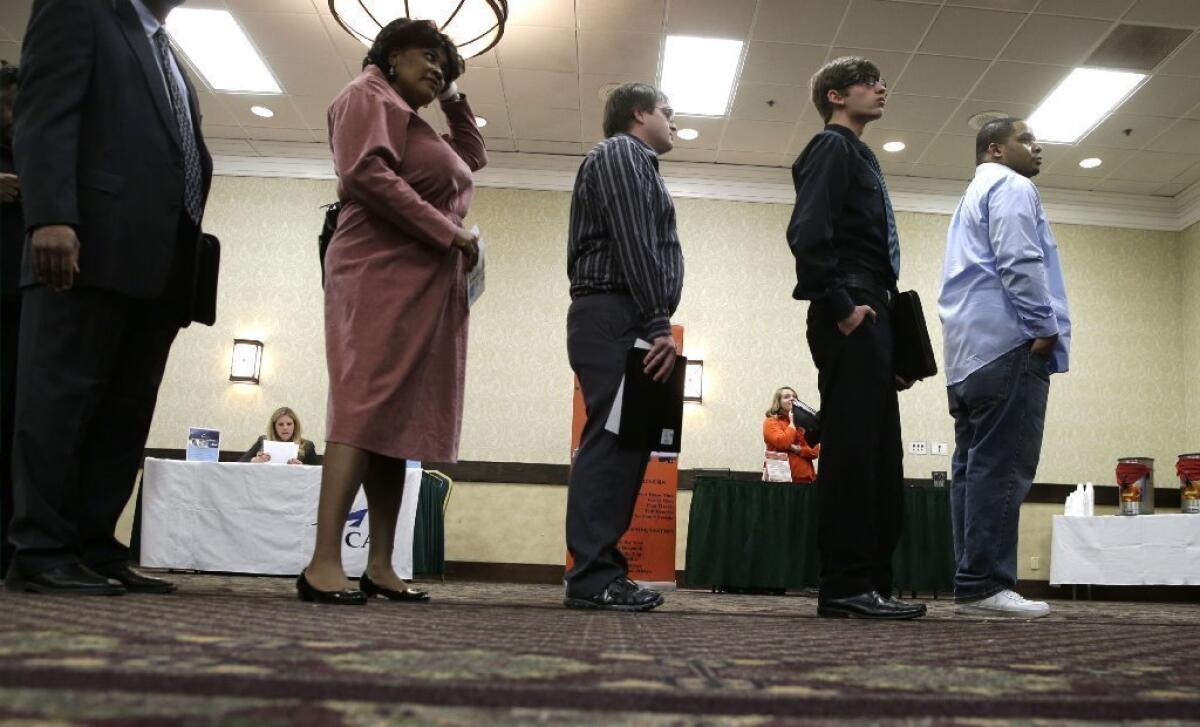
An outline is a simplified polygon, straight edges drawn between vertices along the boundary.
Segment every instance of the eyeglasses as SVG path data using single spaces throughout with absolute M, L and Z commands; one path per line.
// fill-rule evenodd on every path
M 858 83 L 872 89 L 878 88 L 882 88 L 886 90 L 887 86 L 886 80 L 882 78 L 871 80 L 863 80 Z
M 662 112 L 664 116 L 668 121 L 673 121 L 675 113 L 671 107 L 667 106 L 662 107 L 657 107 L 656 110 Z

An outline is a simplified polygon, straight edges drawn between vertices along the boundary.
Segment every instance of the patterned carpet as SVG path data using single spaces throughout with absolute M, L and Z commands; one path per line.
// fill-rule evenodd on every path
M 181 590 L 175 595 L 85 599 L 0 594 L 0 724 L 334 724 L 758 725 L 805 722 L 1027 724 L 1066 721 L 1183 723 L 1200 719 L 1200 610 L 1196 606 L 1056 601 L 1052 617 L 1032 622 L 989 622 L 955 617 L 947 601 L 930 602 L 930 616 L 914 622 L 871 623 L 816 619 L 813 599 L 679 592 L 651 614 L 582 613 L 561 608 L 561 589 L 547 586 L 452 583 L 429 585 L 436 601 L 426 605 L 374 602 L 366 608 L 328 608 L 300 603 L 288 579 L 176 575 Z

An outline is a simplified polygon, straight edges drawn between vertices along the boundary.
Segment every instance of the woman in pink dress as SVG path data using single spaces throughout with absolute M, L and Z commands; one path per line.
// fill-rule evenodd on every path
M 399 19 L 383 27 L 370 50 L 362 73 L 345 87 L 328 107 L 328 127 L 342 210 L 325 259 L 325 329 L 329 384 L 327 430 L 315 548 L 310 564 L 296 583 L 304 601 L 359 605 L 375 594 L 399 601 L 429 600 L 397 576 L 391 562 L 407 460 L 456 462 L 461 425 L 468 322 L 466 275 L 478 259 L 477 239 L 461 227 L 473 193 L 472 173 L 486 164 L 486 152 L 471 109 L 453 83 L 465 66 L 453 43 L 430 22 Z M 360 483 L 366 491 L 370 518 L 370 546 L 367 569 L 355 590 L 343 571 L 341 552 L 343 526 Z M 442 137 L 415 112 L 438 98 L 452 134 Z

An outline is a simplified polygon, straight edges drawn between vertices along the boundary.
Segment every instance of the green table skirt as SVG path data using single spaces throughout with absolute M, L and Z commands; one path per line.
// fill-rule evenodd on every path
M 696 478 L 689 519 L 685 577 L 687 584 L 757 589 L 797 589 L 818 586 L 819 568 L 817 553 L 817 487 L 810 485 Z M 893 560 L 896 588 L 906 591 L 952 592 L 954 566 L 948 488 L 905 488 L 905 527 Z

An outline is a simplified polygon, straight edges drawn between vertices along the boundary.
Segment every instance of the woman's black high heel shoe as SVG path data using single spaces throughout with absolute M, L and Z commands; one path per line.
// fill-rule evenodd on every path
M 368 601 L 368 595 L 361 590 L 323 591 L 317 589 L 309 583 L 303 571 L 296 581 L 296 585 L 299 598 L 303 601 L 331 605 L 366 605 Z
M 428 592 L 411 588 L 400 591 L 385 588 L 374 583 L 364 571 L 359 581 L 360 591 L 367 597 L 381 596 L 389 600 L 404 602 L 427 602 L 431 599 Z

